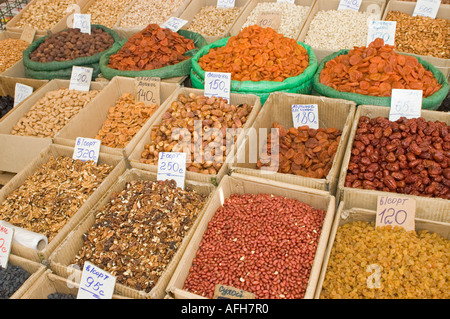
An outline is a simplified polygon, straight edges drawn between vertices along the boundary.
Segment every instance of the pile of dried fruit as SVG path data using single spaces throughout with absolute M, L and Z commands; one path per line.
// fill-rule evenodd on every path
M 342 132 L 334 128 L 327 128 L 311 129 L 307 126 L 302 126 L 297 128 L 292 127 L 287 130 L 280 124 L 274 123 L 272 128 L 279 128 L 277 136 L 272 136 L 276 134 L 270 134 L 259 158 L 257 164 L 258 168 L 271 166 L 270 158 L 271 154 L 271 143 L 279 143 L 279 147 L 278 172 L 316 178 L 325 178 L 328 174 L 332 166 L 333 162 L 339 143 Z
M 125 93 L 117 100 L 115 105 L 109 109 L 107 117 L 100 130 L 95 138 L 101 140 L 102 145 L 117 148 L 122 148 L 126 146 L 158 108 L 158 104 L 152 104 L 146 105 L 142 102 L 135 103 L 135 97 L 128 93 Z
M 187 59 L 190 57 L 183 55 L 187 52 L 194 49 L 195 45 L 193 40 L 184 37 L 179 34 L 168 29 L 159 27 L 157 24 L 150 24 L 143 30 L 130 37 L 120 50 L 116 53 L 110 56 L 108 67 L 122 71 L 128 70 L 131 71 L 150 70 L 157 69 L 170 65 L 174 65 Z
M 175 181 L 160 181 L 156 182 L 141 180 L 127 182 L 124 189 L 112 194 L 110 200 L 96 215 L 96 222 L 87 232 L 84 237 L 84 244 L 73 262 L 81 266 L 88 260 L 117 277 L 117 282 L 141 291 L 150 292 L 166 269 L 182 242 L 194 223 L 205 203 L 205 196 L 194 191 L 177 188 Z
M 281 82 L 287 78 L 300 75 L 309 66 L 309 56 L 307 50 L 293 39 L 284 36 L 278 33 L 271 28 L 263 28 L 257 25 L 253 25 L 241 30 L 237 36 L 230 37 L 226 45 L 222 47 L 213 48 L 205 55 L 200 58 L 198 62 L 199 66 L 205 71 L 231 73 L 231 79 L 239 81 L 274 81 Z
M 373 223 L 357 221 L 340 226 L 337 231 L 321 292 L 320 298 L 327 299 L 448 299 L 450 295 L 450 241 L 436 234 L 425 231 L 416 232 L 412 231 L 408 232 L 399 227 L 384 226 L 375 228 Z
M 420 196 L 435 197 L 450 199 L 450 136 L 449 132 L 450 128 L 446 123 L 438 121 L 427 121 L 423 118 L 407 119 L 403 117 L 394 122 L 382 117 L 370 118 L 362 115 L 359 120 L 353 144 L 345 182 L 345 187 L 359 188 L 399 193 Z
M 343 92 L 350 92 L 364 95 L 379 96 L 391 96 L 392 89 L 406 89 L 423 90 L 423 97 L 427 97 L 438 91 L 442 86 L 436 79 L 431 71 L 426 70 L 422 64 L 413 56 L 402 55 L 395 52 L 393 46 L 385 45 L 383 40 L 378 38 L 366 47 L 356 47 L 348 52 L 348 54 L 340 55 L 326 63 L 320 74 L 320 83 L 329 86 L 338 91 Z
M 114 38 L 107 32 L 100 28 L 92 27 L 91 30 L 91 34 L 81 32 L 80 29 L 68 29 L 51 35 L 42 42 L 30 55 L 30 60 L 42 63 L 56 61 L 64 61 L 73 60 L 77 58 L 91 56 L 104 51 L 109 48 L 114 44 Z
M 104 164 L 96 164 L 92 161 L 83 162 L 69 157 L 60 156 L 51 158 L 26 179 L 22 185 L 12 192 L 0 206 L 0 218 L 14 225 L 45 235 L 50 242 L 99 186 L 112 170 L 111 166 Z
M 216 212 L 210 221 L 201 241 L 184 286 L 186 290 L 212 299 L 216 283 L 226 285 L 254 293 L 256 298 L 275 299 L 298 299 L 304 297 L 322 228 L 326 211 L 314 208 L 298 200 L 270 194 L 232 194 Z
M 23 56 L 23 51 L 31 44 L 23 40 L 19 39 L 8 38 L 0 41 L 0 73 L 3 72 L 21 60 Z

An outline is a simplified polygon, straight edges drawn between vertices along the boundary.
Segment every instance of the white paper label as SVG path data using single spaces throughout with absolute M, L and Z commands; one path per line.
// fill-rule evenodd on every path
M 179 31 L 188 21 L 175 17 L 171 17 L 165 22 L 160 26 L 163 28 L 167 28 L 175 32 Z
M 231 77 L 231 73 L 211 72 L 205 72 L 205 82 L 204 95 L 210 97 L 214 96 L 221 97 L 230 101 L 230 93 Z
M 96 139 L 87 138 L 81 137 L 77 137 L 74 150 L 73 157 L 74 161 L 78 159 L 84 161 L 93 160 L 96 164 L 98 161 L 100 151 L 101 141 Z
M 15 88 L 14 103 L 14 107 L 21 103 L 23 101 L 33 93 L 33 88 L 29 86 L 20 83 L 16 83 Z
M 174 152 L 160 152 L 159 155 L 157 175 L 157 180 L 176 180 L 177 186 L 184 189 L 185 176 L 186 170 L 186 153 Z
M 82 275 L 78 292 L 77 299 L 111 299 L 113 294 L 116 281 L 116 277 L 88 262 L 85 262 L 83 268 Z
M 318 104 L 310 104 L 306 105 L 294 104 L 292 107 L 292 113 L 293 123 L 295 128 L 306 125 L 313 129 L 319 129 Z
M 395 89 L 392 89 L 390 109 L 389 118 L 390 121 L 396 121 L 401 117 L 405 117 L 409 119 L 413 118 L 417 118 L 421 116 L 422 100 L 423 91 L 421 90 Z
M 0 225 L 0 266 L 5 269 L 7 268 L 13 237 L 14 229 Z
M 160 78 L 152 77 L 135 77 L 135 100 L 138 104 L 138 102 L 142 102 L 146 105 L 152 104 L 156 104 L 160 105 Z
M 395 43 L 396 21 L 370 21 L 368 27 L 367 46 L 376 39 L 379 38 L 383 39 L 385 44 L 391 45 L 395 45 Z
M 220 8 L 234 8 L 235 4 L 235 0 L 217 0 L 217 7 Z
M 75 90 L 88 92 L 90 89 L 90 85 L 92 77 L 93 72 L 93 68 L 84 67 L 78 66 L 73 66 L 71 76 L 69 88 L 71 90 Z
M 289 3 L 294 4 L 295 2 L 295 0 L 277 0 L 277 3 Z
M 413 16 L 422 16 L 429 17 L 433 19 L 435 19 L 440 6 L 441 2 L 440 0 L 417 0 L 415 8 L 413 14 Z
M 338 10 L 350 10 L 359 11 L 359 10 L 362 0 L 341 0 L 338 7 Z
M 378 196 L 377 201 L 377 207 L 376 226 L 385 226 L 389 225 L 394 226 L 398 226 L 402 227 L 407 231 L 415 230 L 415 222 L 416 204 L 416 200 L 413 198 L 400 197 L 395 195 L 390 196 Z
M 86 33 L 91 34 L 91 14 L 83 14 L 76 13 L 74 16 L 73 28 L 79 28 L 82 33 Z

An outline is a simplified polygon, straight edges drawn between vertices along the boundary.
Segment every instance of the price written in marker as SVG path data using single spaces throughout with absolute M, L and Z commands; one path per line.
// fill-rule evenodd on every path
M 440 0 L 417 0 L 416 5 L 414 9 L 413 16 L 422 16 L 429 17 L 433 19 L 435 19 L 440 6 L 441 2 Z
M 86 161 L 91 160 L 97 163 L 98 161 L 100 151 L 101 141 L 96 139 L 78 137 L 75 143 L 75 147 L 73 155 L 73 159 L 76 160 Z
M 205 82 L 204 95 L 210 97 L 214 96 L 221 97 L 230 102 L 231 73 L 211 72 L 205 72 Z
M 378 196 L 377 201 L 377 206 L 376 227 L 381 226 L 387 226 L 387 225 L 403 227 L 406 231 L 415 230 L 415 221 L 416 201 L 414 198 L 410 198 L 395 196 Z
M 370 21 L 368 27 L 367 46 L 376 39 L 379 38 L 383 39 L 385 44 L 395 45 L 396 22 L 397 21 Z
M 33 93 L 33 88 L 29 86 L 20 83 L 16 83 L 15 87 L 14 102 L 14 107 L 21 103 L 23 101 Z
M 83 268 L 82 275 L 78 292 L 77 299 L 111 299 L 112 297 L 116 281 L 116 277 L 88 262 L 85 262 Z
M 170 18 L 160 26 L 163 28 L 167 28 L 175 32 L 179 31 L 188 21 L 186 20 L 175 17 L 170 17 Z
M 157 181 L 170 180 L 176 180 L 177 186 L 184 189 L 186 169 L 186 153 L 174 152 L 160 152 L 159 155 L 157 177 Z
M 71 90 L 75 90 L 88 92 L 90 89 L 90 85 L 92 77 L 93 72 L 93 68 L 83 67 L 77 66 L 73 66 L 71 76 L 69 88 Z
M 74 16 L 73 24 L 73 28 L 81 29 L 80 30 L 80 32 L 84 33 L 91 34 L 91 14 L 83 14 L 75 13 Z
M 362 0 L 341 0 L 338 7 L 338 10 L 350 10 L 359 11 L 359 10 Z
M 136 102 L 142 102 L 146 105 L 151 104 L 160 104 L 160 78 L 148 77 L 136 77 L 135 80 L 135 98 Z
M 220 8 L 234 8 L 235 4 L 235 0 L 217 0 L 217 7 Z
M 394 89 L 392 88 L 391 99 L 391 104 L 389 116 L 389 121 L 396 121 L 401 117 L 405 117 L 409 119 L 413 118 L 417 118 L 421 116 L 422 100 L 423 91 L 421 90 Z
M 260 26 L 260 27 L 267 28 L 269 27 L 277 31 L 281 23 L 281 12 L 277 11 L 264 11 L 260 13 L 259 13 L 256 24 Z
M 292 107 L 292 114 L 294 127 L 298 128 L 298 127 L 306 125 L 310 127 L 308 128 L 318 129 L 319 127 L 318 105 L 316 104 L 300 105 L 302 104 L 293 104 Z
M 213 299 L 255 299 L 255 294 L 239 289 L 229 286 L 218 284 L 215 287 L 215 289 Z
M 0 225 L 0 266 L 5 269 L 7 268 L 10 253 L 12 240 L 13 240 L 14 230 L 14 229 Z

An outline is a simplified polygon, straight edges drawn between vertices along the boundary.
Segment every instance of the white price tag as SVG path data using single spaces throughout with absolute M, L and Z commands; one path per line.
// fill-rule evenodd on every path
M 390 196 L 378 196 L 377 201 L 377 207 L 376 226 L 385 226 L 389 225 L 393 226 L 398 226 L 402 227 L 407 231 L 415 230 L 415 222 L 416 204 L 416 200 L 413 198 L 400 197 L 395 195 Z
M 99 156 L 100 151 L 101 141 L 96 139 L 77 137 L 74 150 L 73 157 L 74 161 L 78 159 L 84 161 L 92 160 L 97 164 Z
M 157 176 L 157 180 L 176 180 L 177 186 L 184 189 L 185 176 L 186 170 L 186 153 L 174 152 L 160 152 L 159 154 Z
M 73 66 L 71 76 L 69 88 L 71 90 L 75 90 L 88 92 L 90 89 L 90 85 L 92 77 L 93 72 L 93 68 L 84 67 L 78 66 Z
M 29 86 L 20 83 L 16 83 L 15 88 L 14 103 L 14 107 L 21 103 L 23 101 L 33 93 L 33 88 Z
M 232 73 L 211 72 L 205 72 L 205 76 L 204 95 L 209 97 L 214 96 L 225 98 L 229 103 L 230 99 L 231 74 Z
M 421 116 L 422 100 L 423 91 L 421 90 L 395 89 L 392 89 L 390 109 L 389 118 L 390 121 L 396 121 L 401 117 L 405 117 L 409 119 L 413 118 L 417 118 Z
M 142 101 L 145 105 L 152 104 L 156 104 L 160 105 L 160 78 L 152 77 L 135 77 L 135 99 L 137 103 Z
M 217 7 L 220 8 L 234 8 L 235 4 L 235 0 L 217 0 Z
M 14 229 L 0 225 L 0 266 L 5 269 L 7 268 L 10 253 L 12 240 L 13 240 Z
M 179 31 L 188 21 L 186 20 L 175 17 L 171 17 L 165 22 L 160 26 L 163 28 L 167 28 L 175 32 Z
M 82 275 L 78 292 L 77 299 L 111 299 L 113 294 L 116 281 L 116 277 L 90 263 L 91 262 L 84 262 L 83 268 Z
M 368 27 L 367 46 L 376 39 L 379 38 L 383 39 L 385 44 L 395 46 L 396 21 L 370 21 Z
M 74 15 L 73 28 L 79 28 L 82 33 L 86 33 L 91 34 L 91 14 L 83 14 L 75 13 Z
M 292 111 L 293 123 L 295 128 L 306 125 L 313 129 L 318 129 L 319 127 L 318 105 L 316 104 L 302 105 L 298 104 L 294 104 L 292 107 Z
M 440 6 L 441 2 L 440 0 L 417 0 L 416 5 L 414 9 L 413 16 L 422 16 L 429 17 L 433 19 L 435 19 Z
M 295 0 L 277 0 L 277 3 L 287 3 L 294 4 L 295 2 Z
M 350 10 L 359 11 L 359 10 L 362 0 L 341 0 L 338 7 L 338 10 Z

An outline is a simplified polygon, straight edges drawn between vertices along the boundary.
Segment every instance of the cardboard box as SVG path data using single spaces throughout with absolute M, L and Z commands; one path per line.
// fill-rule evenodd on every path
M 102 0 L 88 0 L 85 4 L 81 9 L 81 13 L 85 14 L 89 14 L 89 10 L 90 10 L 92 6 L 98 2 L 102 2 Z M 114 27 L 120 19 L 120 18 L 130 7 L 134 2 L 135 1 L 131 1 L 130 5 L 127 6 L 121 9 L 124 10 L 119 15 L 116 20 L 112 25 L 106 25 L 103 23 L 99 23 L 97 24 L 102 24 L 111 29 L 115 28 Z
M 230 104 L 235 105 L 246 103 L 253 106 L 253 108 L 244 126 L 244 130 L 238 135 L 236 143 L 235 143 L 218 173 L 215 175 L 204 174 L 187 171 L 186 174 L 186 179 L 210 183 L 217 185 L 222 177 L 228 172 L 228 163 L 231 159 L 244 138 L 245 129 L 250 128 L 260 110 L 261 106 L 259 97 L 253 94 L 243 94 L 231 93 L 230 98 Z M 152 127 L 159 124 L 165 111 L 170 107 L 172 101 L 176 101 L 179 94 L 187 95 L 190 93 L 194 93 L 198 95 L 204 95 L 204 90 L 199 89 L 185 88 L 183 87 L 174 92 L 173 98 L 167 100 L 165 105 L 162 107 L 162 111 L 154 121 L 142 138 L 137 144 L 128 159 L 138 168 L 154 172 L 157 172 L 157 165 L 145 164 L 140 162 L 142 151 L 144 150 L 144 146 L 150 142 L 150 136 Z
M 249 16 L 258 3 L 265 2 L 278 2 L 275 0 L 250 0 L 242 13 L 230 30 L 230 35 L 233 36 L 237 35 L 241 30 L 243 26 L 246 22 Z M 301 25 L 298 30 L 297 35 L 292 38 L 296 39 L 302 31 L 314 5 L 317 0 L 295 0 L 294 3 L 301 6 L 308 6 L 309 8 Z
M 2 155 L 0 158 L 0 170 L 15 173 L 19 172 L 27 164 L 36 157 L 41 150 L 52 143 L 53 139 L 49 137 L 45 138 L 32 136 L 19 136 L 10 134 L 16 123 L 28 112 L 34 104 L 48 92 L 62 88 L 68 88 L 70 84 L 70 80 L 52 80 L 43 86 L 13 110 L 4 120 L 0 122 L 0 147 L 2 147 Z M 105 87 L 106 83 L 98 82 L 91 82 L 91 90 L 101 90 Z M 94 100 L 90 102 L 95 103 Z
M 64 278 L 59 276 L 55 274 L 48 268 L 44 273 L 42 273 L 23 295 L 22 295 L 20 299 L 48 299 L 48 296 L 55 293 L 70 294 L 76 297 L 78 293 L 79 283 L 76 283 L 70 280 L 70 278 Z M 113 294 L 112 299 L 128 299 L 118 295 Z
M 304 43 L 306 37 L 308 33 L 311 23 L 318 12 L 320 11 L 337 10 L 340 0 L 316 0 L 315 4 L 311 10 L 307 20 L 297 40 Z M 370 11 L 370 12 L 379 12 L 380 21 L 386 5 L 386 0 L 362 0 L 361 5 L 359 11 L 362 12 Z M 312 45 L 311 46 L 317 58 L 319 64 L 324 58 L 338 50 L 325 49 L 321 48 L 317 48 Z
M 113 28 L 122 38 L 128 38 L 133 35 L 143 30 L 148 24 L 140 26 L 132 26 L 134 27 L 123 26 L 122 23 L 123 18 L 127 15 L 129 11 L 133 8 L 137 1 L 134 1 L 121 16 L 116 24 Z M 192 0 L 184 0 L 175 10 L 171 15 L 169 15 L 168 19 L 171 17 L 178 17 L 184 12 L 191 1 Z M 143 14 L 145 14 L 144 11 Z
M 21 19 L 23 13 L 33 9 L 32 7 L 39 1 L 37 0 L 32 0 L 9 21 L 5 26 L 7 31 L 18 33 L 21 35 L 24 29 L 21 27 L 17 26 L 17 24 Z M 36 30 L 35 38 L 37 39 L 46 36 L 49 32 L 54 33 L 61 31 L 67 28 L 67 19 L 72 13 L 65 13 L 60 21 L 59 21 L 49 30 Z M 84 7 L 88 0 L 77 0 L 77 4 L 81 7 L 80 8 Z M 47 8 L 43 7 L 44 12 Z
M 145 180 L 156 181 L 156 174 L 136 169 L 132 164 L 131 169 L 126 170 L 116 181 L 105 196 L 90 210 L 85 219 L 80 222 L 52 254 L 49 259 L 51 269 L 61 276 L 67 277 L 73 269 L 68 269 L 76 255 L 83 246 L 83 236 L 95 222 L 95 215 L 99 211 L 110 201 L 111 194 L 123 190 L 127 182 L 135 180 Z M 214 185 L 188 180 L 186 180 L 186 189 L 194 190 L 200 193 L 208 195 L 205 205 L 191 228 L 186 235 L 177 251 L 152 290 L 148 293 L 134 289 L 123 284 L 116 283 L 116 293 L 123 296 L 131 298 L 143 298 L 160 299 L 164 298 L 166 287 L 178 263 L 202 218 L 215 189 Z M 74 274 L 78 274 L 77 282 L 79 282 L 81 275 L 81 271 L 75 271 Z
M 195 1 L 191 1 L 184 12 L 178 17 L 185 20 L 189 22 L 181 28 L 187 30 L 193 21 L 200 12 L 203 7 L 210 6 L 217 6 L 217 0 L 199 0 Z M 237 16 L 233 23 L 231 23 L 229 28 L 222 34 L 217 36 L 210 36 L 202 35 L 209 44 L 223 38 L 230 36 L 230 32 L 231 28 L 243 12 L 250 1 L 248 0 L 236 0 L 234 6 L 234 7 L 241 8 L 240 12 Z M 211 23 L 215 23 L 212 20 Z
M 8 260 L 8 265 L 12 265 L 19 266 L 29 273 L 30 277 L 25 281 L 19 289 L 14 292 L 14 294 L 8 299 L 21 299 L 22 297 L 39 278 L 46 270 L 45 266 L 37 262 L 15 255 L 11 253 Z
M 119 77 L 116 76 L 105 86 L 96 98 L 96 102 L 90 104 L 84 108 L 59 132 L 55 136 L 54 143 L 74 147 L 77 136 L 78 137 L 94 138 L 102 127 L 109 113 L 109 109 L 115 105 L 117 101 L 123 94 L 128 93 L 135 95 L 135 78 Z M 148 127 L 152 124 L 154 120 L 159 114 L 164 103 L 180 85 L 173 83 L 171 84 L 162 82 L 160 85 L 160 106 L 150 118 L 146 122 L 142 128 L 124 148 L 113 148 L 108 146 L 102 145 L 100 151 L 107 153 L 119 155 L 128 156 L 135 147 L 137 143 L 143 136 Z
M 92 194 L 59 232 L 48 244 L 43 250 L 37 250 L 23 246 L 14 242 L 11 247 L 11 253 L 38 262 L 45 261 L 62 240 L 67 236 L 72 229 L 88 212 L 104 194 L 114 182 L 119 173 L 123 172 L 126 167 L 126 161 L 121 157 L 101 153 L 99 156 L 98 164 L 107 164 L 113 166 L 112 171 Z M 74 149 L 66 146 L 56 145 L 50 145 L 45 149 L 31 162 L 8 182 L 4 187 L 0 189 L 0 206 L 6 200 L 11 193 L 22 185 L 28 177 L 32 175 L 45 163 L 52 157 L 63 156 L 72 158 Z
M 21 66 L 23 70 L 23 61 L 21 58 L 19 61 L 6 70 L 1 73 L 0 74 L 2 75 L 6 75 L 13 76 L 20 75 L 21 68 Z M 22 34 L 20 33 L 7 31 L 3 31 L 1 32 L 0 33 L 0 42 L 1 40 L 10 39 L 20 39 Z
M 362 199 L 369 198 L 373 195 L 384 195 L 386 196 L 395 194 L 397 193 L 370 190 L 357 188 L 345 187 L 345 182 L 352 149 L 358 125 L 359 117 L 366 116 L 370 118 L 374 118 L 382 116 L 388 119 L 390 108 L 388 107 L 369 105 L 360 105 L 357 109 L 355 115 L 352 129 L 350 133 L 346 151 L 342 162 L 339 179 L 337 195 L 336 196 L 338 200 L 348 202 L 348 198 L 355 198 L 359 196 Z M 417 196 L 402 194 L 396 194 L 403 197 L 415 198 L 418 207 L 423 207 L 423 210 L 417 210 L 416 217 L 419 218 L 429 219 L 446 222 L 450 222 L 450 201 L 445 199 L 437 198 L 432 198 L 421 196 Z M 421 116 L 428 121 L 441 121 L 450 125 L 450 113 L 436 111 L 422 110 Z
M 405 13 L 412 16 L 417 2 L 399 1 L 390 1 L 387 5 L 383 15 L 382 20 L 385 20 L 388 13 L 392 11 L 397 11 Z M 429 56 L 420 55 L 408 53 L 404 53 L 418 57 L 432 64 L 438 69 L 450 80 L 450 60 L 448 57 L 447 59 Z M 449 20 L 450 14 L 450 5 L 446 4 L 441 4 L 437 13 L 436 18 L 445 19 Z
M 237 173 L 270 179 L 287 183 L 328 191 L 334 196 L 336 192 L 339 173 L 342 160 L 346 148 L 349 135 L 353 122 L 356 104 L 351 101 L 316 96 L 276 92 L 270 94 L 268 99 L 251 127 L 257 135 L 254 140 L 250 136 L 246 136 L 246 140 L 242 144 L 230 166 L 231 171 Z M 330 171 L 326 178 L 320 179 L 267 171 L 263 171 L 257 168 L 256 163 L 263 148 L 267 140 L 266 138 L 260 141 L 260 130 L 267 132 L 266 136 L 268 137 L 275 121 L 288 129 L 293 126 L 292 111 L 291 106 L 294 104 L 317 104 L 319 113 L 319 127 L 327 128 L 332 127 L 339 129 L 342 133 L 338 148 Z
M 337 230 L 337 228 L 345 224 L 357 221 L 370 222 L 375 222 L 376 218 L 376 196 L 374 196 L 374 201 L 368 201 L 367 198 L 361 198 L 359 194 L 353 193 L 351 196 L 347 197 L 345 201 L 340 202 L 332 228 L 330 233 L 328 245 L 325 254 L 322 268 L 315 293 L 315 298 L 319 300 L 327 270 L 328 264 L 333 246 L 335 241 Z M 450 224 L 430 219 L 424 219 L 416 218 L 415 223 L 416 231 L 427 230 L 433 233 L 437 233 L 447 239 L 450 239 Z M 417 209 L 429 209 L 425 206 L 422 206 L 422 203 L 418 202 Z M 375 202 L 375 209 L 373 206 L 373 202 Z M 440 213 L 444 213 L 446 212 L 441 210 Z
M 47 80 L 41 80 L 24 78 L 12 77 L 0 75 L 0 96 L 10 96 L 14 98 L 15 94 L 15 87 L 17 83 L 23 84 L 29 86 L 33 88 L 33 93 L 34 93 L 49 81 Z M 6 118 L 10 114 L 11 114 L 14 109 L 10 111 L 0 119 L 0 122 Z M 26 100 L 26 99 L 16 106 L 17 107 Z
M 331 195 L 327 192 L 260 178 L 233 173 L 231 176 L 225 176 L 221 182 L 209 204 L 204 216 L 194 235 L 191 240 L 170 281 L 167 288 L 167 293 L 172 297 L 176 299 L 203 299 L 205 298 L 187 291 L 183 290 L 184 283 L 189 273 L 192 263 L 209 222 L 215 214 L 217 210 L 231 194 L 255 194 L 264 193 L 293 198 L 317 208 L 327 211 L 310 274 L 309 280 L 304 299 L 309 299 L 313 298 L 319 276 L 331 226 L 334 218 L 335 210 L 335 197 Z

